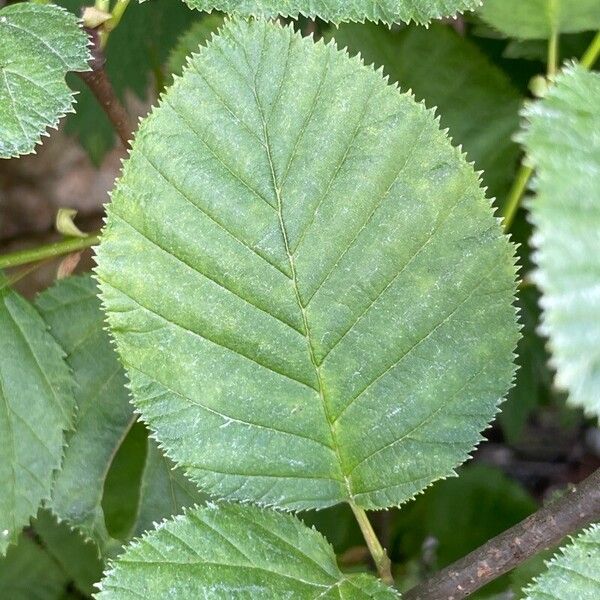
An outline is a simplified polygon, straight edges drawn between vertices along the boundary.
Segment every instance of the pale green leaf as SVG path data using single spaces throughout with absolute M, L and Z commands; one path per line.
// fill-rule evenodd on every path
M 428 107 L 436 107 L 441 117 L 441 126 L 449 128 L 449 133 L 455 144 L 461 144 L 476 168 L 484 171 L 483 180 L 490 190 L 490 195 L 504 199 L 514 178 L 519 149 L 510 137 L 518 128 L 522 98 L 503 72 L 494 66 L 471 41 L 461 36 L 448 26 L 434 25 L 428 29 L 413 27 L 397 30 L 371 24 L 345 24 L 331 31 L 339 47 L 346 47 L 353 54 L 359 53 L 366 63 L 381 66 L 392 81 L 399 82 L 402 89 L 411 89 L 419 100 L 423 99 Z
M 87 62 L 89 57 L 87 37 L 74 16 L 56 6 L 22 3 L 0 9 L 0 159 L 31 153 L 48 127 L 56 127 L 60 118 L 68 112 L 72 112 L 73 94 L 65 83 L 65 77 L 68 71 L 85 71 L 89 69 Z
M 204 501 L 206 497 L 198 491 L 197 487 L 184 476 L 159 449 L 154 441 L 149 438 L 145 465 L 141 483 L 139 502 L 135 523 L 131 533 L 131 537 L 136 537 L 153 528 L 155 523 L 159 522 L 163 519 L 180 513 L 182 509 Z
M 54 471 L 60 467 L 63 450 L 64 431 L 72 427 L 75 404 L 72 392 L 72 381 L 61 349 L 49 333 L 41 317 L 29 303 L 8 288 L 0 275 L 0 517 L 0 554 L 5 554 L 8 545 L 15 542 L 22 528 L 37 511 L 41 503 L 50 497 Z
M 190 7 L 205 11 L 218 10 L 225 13 L 243 16 L 273 17 L 282 16 L 296 17 L 303 15 L 312 18 L 316 17 L 336 23 L 351 21 L 380 21 L 388 24 L 403 22 L 429 23 L 432 19 L 453 16 L 460 12 L 477 9 L 481 4 L 481 0 L 354 0 L 350 2 L 346 0 L 185 0 Z
M 485 0 L 480 11 L 481 17 L 489 24 L 507 36 L 525 39 L 542 39 L 549 38 L 554 32 L 563 33 L 571 33 L 596 29 L 600 28 L 600 2 L 596 0 Z
M 547 571 L 537 578 L 532 585 L 525 589 L 526 600 L 597 600 L 600 596 L 600 524 L 594 524 L 561 550 L 547 565 Z
M 232 600 L 251 598 L 255 600 L 280 598 L 336 600 L 390 600 L 398 597 L 396 593 L 373 577 L 365 574 L 344 575 L 340 572 L 333 552 L 325 538 L 293 516 L 251 506 L 223 505 L 190 510 L 184 516 L 161 524 L 158 529 L 132 544 L 113 565 L 102 582 L 98 600 L 123 600 L 143 598 L 168 598 L 174 600 L 197 598 Z
M 104 330 L 104 317 L 100 309 L 96 285 L 88 275 L 62 280 L 39 296 L 35 303 L 48 324 L 51 332 L 67 353 L 67 360 L 77 384 L 76 397 L 78 408 L 74 431 L 70 432 L 61 471 L 57 474 L 52 496 L 51 508 L 58 517 L 81 529 L 87 537 L 93 539 L 103 548 L 112 542 L 106 528 L 101 504 L 105 480 L 114 455 L 130 427 L 134 417 L 129 403 L 124 372 Z
M 0 593 L 2 598 L 8 600 L 58 600 L 62 598 L 68 582 L 68 578 L 57 563 L 39 546 L 26 535 L 22 535 L 17 546 L 10 548 L 6 557 L 0 559 Z
M 512 355 L 518 336 L 513 300 L 515 284 L 513 248 L 503 236 L 472 168 L 441 131 L 431 112 L 346 54 L 269 22 L 229 22 L 216 39 L 192 59 L 190 67 L 163 98 L 162 104 L 142 125 L 108 211 L 108 221 L 97 256 L 102 295 L 120 355 L 129 371 L 135 404 L 169 454 L 201 488 L 215 495 L 298 509 L 324 507 L 348 500 L 368 509 L 402 503 L 467 459 L 509 386 L 513 373 Z
M 600 74 L 587 72 L 579 67 L 570 67 L 560 76 L 544 100 L 530 105 L 524 114 L 530 123 L 522 137 L 538 173 L 536 187 L 538 196 L 529 204 L 535 231 L 532 241 L 537 250 L 534 256 L 538 269 L 534 277 L 543 294 L 541 305 L 543 309 L 542 332 L 549 337 L 553 357 L 552 362 L 557 371 L 556 384 L 569 392 L 569 400 L 573 405 L 583 407 L 588 414 L 600 415 L 600 294 L 600 136 Z

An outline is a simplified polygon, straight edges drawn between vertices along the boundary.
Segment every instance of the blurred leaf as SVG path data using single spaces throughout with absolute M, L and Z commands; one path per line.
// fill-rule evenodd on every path
M 47 330 L 46 325 L 31 304 L 9 289 L 0 272 L 0 511 L 0 555 L 5 554 L 8 545 L 16 541 L 22 528 L 37 511 L 42 501 L 50 498 L 54 473 L 60 466 L 63 455 L 64 432 L 73 427 L 75 407 L 72 378 L 64 359 L 64 353 Z
M 107 531 L 101 504 L 105 479 L 114 456 L 133 420 L 132 410 L 125 387 L 125 375 L 104 329 L 104 316 L 100 309 L 96 285 L 89 275 L 61 280 L 37 297 L 36 304 L 52 333 L 68 354 L 67 360 L 77 384 L 76 397 L 78 408 L 74 431 L 70 433 L 61 471 L 57 474 L 54 486 L 51 508 L 60 518 L 79 528 L 87 537 L 96 541 L 102 550 L 113 541 Z
M 571 543 L 561 548 L 559 552 L 547 565 L 547 570 L 538 577 L 525 591 L 527 600 L 547 600 L 548 598 L 556 600 L 598 600 L 600 596 L 600 524 L 595 524 L 571 541 Z
M 97 547 L 92 542 L 86 542 L 80 534 L 73 530 L 65 523 L 58 523 L 53 515 L 48 510 L 41 510 L 33 524 L 33 528 L 40 538 L 43 546 L 48 554 L 58 562 L 69 579 L 73 581 L 79 591 L 84 594 L 90 595 L 95 591 L 92 585 L 101 580 L 103 564 L 98 555 Z
M 153 98 L 156 85 L 161 88 L 163 75 L 162 70 L 170 51 L 179 37 L 199 15 L 189 9 L 180 0 L 148 0 L 142 4 L 134 0 L 129 5 L 119 26 L 111 33 L 106 50 L 106 70 L 118 96 L 123 100 L 128 89 L 142 99 Z M 75 87 L 82 92 L 79 96 L 75 115 L 70 116 L 67 125 L 67 131 L 77 135 L 95 163 L 99 163 L 106 152 L 112 148 L 116 138 L 109 122 L 96 100 L 80 80 L 73 82 Z M 83 6 L 94 3 L 89 0 L 56 0 L 60 4 L 79 15 Z
M 194 23 L 180 38 L 172 49 L 167 62 L 166 69 L 166 73 L 168 77 L 168 84 L 172 83 L 173 75 L 181 75 L 188 58 L 193 53 L 198 52 L 199 46 L 204 45 L 218 30 L 222 26 L 224 19 L 223 15 L 215 14 L 204 16 L 201 20 Z
M 346 24 L 331 32 L 340 48 L 347 47 L 352 54 L 360 53 L 366 63 L 384 67 L 385 73 L 404 90 L 412 89 L 418 100 L 423 99 L 428 107 L 436 107 L 443 127 L 447 127 L 455 145 L 461 144 L 477 168 L 484 170 L 483 180 L 492 195 L 503 201 L 512 182 L 520 150 L 511 138 L 519 124 L 518 114 L 522 99 L 505 74 L 490 62 L 472 42 L 457 34 L 451 27 L 433 24 L 428 30 L 418 27 L 410 27 L 403 30 L 394 30 L 372 24 Z
M 3 600 L 61 600 L 66 589 L 68 578 L 57 563 L 39 546 L 23 533 L 15 547 L 10 548 L 5 558 L 0 559 L 0 593 Z
M 561 73 L 543 101 L 531 103 L 524 114 L 529 123 L 521 137 L 537 170 L 536 188 L 537 196 L 529 205 L 535 230 L 532 242 L 536 249 L 534 259 L 538 267 L 532 276 L 542 292 L 542 332 L 549 337 L 553 364 L 557 371 L 555 380 L 557 387 L 568 390 L 570 404 L 583 408 L 587 415 L 600 415 L 600 273 L 600 145 L 600 76 L 573 65 Z
M 196 485 L 189 481 L 160 450 L 152 439 L 148 438 L 145 467 L 142 476 L 138 507 L 130 537 L 137 537 L 150 530 L 159 522 L 168 517 L 181 513 L 182 509 L 201 502 L 207 497 L 198 490 Z
M 600 28 L 600 2 L 596 0 L 486 0 L 478 12 L 485 21 L 507 36 L 525 39 L 545 39 L 550 37 L 554 31 L 562 33 L 572 33 L 580 31 L 593 30 Z
M 73 17 L 63 10 L 53 5 L 37 5 L 28 3 L 12 5 L 0 9 L 0 158 L 8 158 L 33 152 L 36 145 L 49 127 L 55 128 L 61 118 L 68 112 L 72 112 L 73 94 L 64 81 L 68 71 L 85 71 L 89 69 L 88 63 L 89 55 L 87 36 Z

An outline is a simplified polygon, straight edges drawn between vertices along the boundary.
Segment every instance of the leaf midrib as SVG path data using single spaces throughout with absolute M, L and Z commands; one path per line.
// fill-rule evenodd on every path
M 353 494 L 349 478 L 345 475 L 344 468 L 336 433 L 325 396 L 320 366 L 316 359 L 306 309 L 302 302 L 299 289 L 294 256 L 290 248 L 288 236 L 283 217 L 282 188 L 278 181 L 273 160 L 267 122 L 258 94 L 258 88 L 256 80 L 259 68 L 257 67 L 251 89 L 261 121 L 263 130 L 263 145 L 269 165 L 272 183 L 277 202 L 278 223 L 283 240 L 292 277 L 291 279 L 297 304 L 300 311 L 304 327 L 309 357 L 314 369 L 317 380 L 317 390 L 330 433 L 332 444 L 338 463 L 339 469 L 343 479 L 338 479 L 345 487 L 348 493 L 348 502 L 352 504 Z M 250 70 L 253 71 L 245 48 L 243 48 L 245 58 Z M 264 42 L 262 48 L 264 52 Z

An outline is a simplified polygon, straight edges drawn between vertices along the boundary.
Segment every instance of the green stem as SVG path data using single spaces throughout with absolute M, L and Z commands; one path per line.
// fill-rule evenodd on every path
M 548 49 L 548 56 L 547 73 L 548 77 L 552 77 L 556 74 L 558 70 L 559 56 L 559 33 L 556 31 L 554 31 L 551 36 L 549 40 Z
M 10 268 L 18 266 L 32 263 L 60 256 L 84 249 L 97 244 L 99 239 L 99 233 L 90 235 L 84 238 L 68 238 L 60 241 L 30 249 L 18 251 L 0 256 L 0 269 Z
M 352 503 L 349 503 L 357 520 L 377 569 L 381 580 L 388 585 L 393 586 L 394 582 L 391 570 L 391 562 L 386 551 L 381 545 L 364 509 L 361 508 Z
M 592 68 L 600 56 L 600 32 L 598 32 L 592 41 L 590 45 L 582 57 L 580 64 L 588 70 Z
M 534 171 L 532 167 L 522 164 L 517 174 L 507 200 L 502 211 L 502 216 L 504 219 L 504 227 L 505 231 L 509 231 L 517 212 L 523 197 L 527 188 L 528 183 Z

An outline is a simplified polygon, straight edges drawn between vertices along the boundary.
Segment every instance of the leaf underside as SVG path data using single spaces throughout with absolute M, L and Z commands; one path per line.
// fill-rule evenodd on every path
M 60 467 L 63 450 L 64 431 L 72 427 L 75 404 L 71 388 L 71 378 L 61 349 L 47 331 L 45 324 L 30 303 L 5 287 L 0 289 L 0 527 L 0 554 L 5 554 L 9 544 L 15 542 L 22 528 L 37 511 L 41 502 L 50 496 L 54 471 Z
M 349 2 L 345 0 L 185 0 L 190 7 L 203 11 L 219 10 L 225 13 L 248 17 L 274 18 L 278 16 L 295 17 L 302 15 L 312 18 L 317 17 L 326 21 L 337 23 L 351 21 L 379 21 L 389 24 L 412 21 L 422 24 L 428 23 L 433 19 L 453 16 L 460 12 L 477 9 L 481 4 L 481 0 L 356 0 Z
M 600 416 L 600 303 L 600 236 L 600 139 L 597 134 L 600 129 L 600 74 L 587 72 L 579 67 L 570 67 L 560 75 L 544 100 L 531 105 L 524 113 L 529 123 L 521 137 L 538 171 L 536 186 L 537 196 L 529 205 L 535 230 L 532 242 L 537 250 L 533 256 L 538 268 L 534 277 L 542 292 L 542 332 L 549 337 L 558 386 L 569 391 L 569 400 L 573 405 L 582 407 L 590 415 Z
M 560 551 L 547 565 L 547 570 L 535 580 L 533 584 L 524 590 L 527 600 L 597 600 L 600 596 L 600 524 L 595 524 L 572 541 L 572 543 L 564 547 Z
M 74 97 L 64 80 L 68 71 L 88 71 L 88 41 L 76 18 L 57 6 L 25 3 L 6 7 L 0 10 L 0 158 L 8 158 L 32 152 L 47 128 L 56 127 L 60 118 L 72 110 Z
M 100 600 L 151 598 L 189 599 L 198 597 L 214 599 L 262 599 L 285 598 L 334 600 L 391 600 L 399 596 L 369 574 L 343 575 L 338 568 L 333 551 L 322 535 L 293 516 L 250 506 L 223 505 L 190 510 L 184 516 L 160 525 L 158 529 L 130 545 L 114 564 L 100 584 L 101 591 L 96 597 Z
M 201 52 L 141 127 L 113 198 L 97 259 L 103 300 L 121 357 L 129 372 L 135 404 L 168 453 L 202 489 L 214 495 L 295 509 L 324 507 L 346 500 L 366 508 L 383 508 L 404 502 L 466 460 L 511 382 L 518 330 L 512 301 L 515 289 L 513 249 L 501 232 L 471 166 L 440 130 L 433 114 L 333 45 L 317 44 L 273 23 L 233 21 Z
M 489 24 L 505 35 L 525 39 L 546 39 L 555 33 L 573 33 L 583 31 L 594 30 L 600 28 L 600 3 L 596 0 L 485 0 L 480 10 L 481 17 Z

